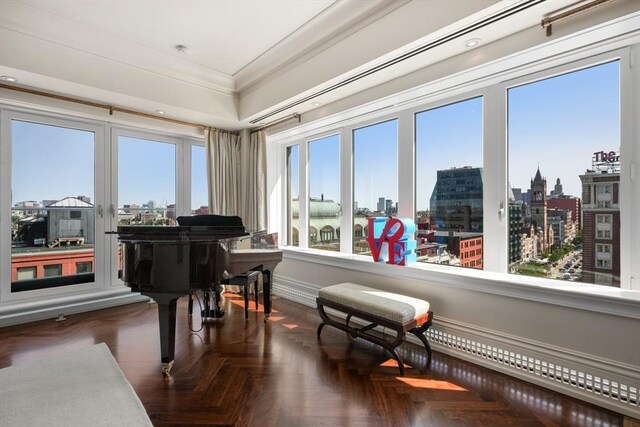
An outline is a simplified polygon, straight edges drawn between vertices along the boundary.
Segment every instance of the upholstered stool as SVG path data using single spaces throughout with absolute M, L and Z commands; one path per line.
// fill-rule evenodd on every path
M 404 375 L 404 363 L 395 349 L 405 340 L 406 332 L 412 333 L 422 342 L 427 352 L 427 367 L 431 360 L 431 348 L 424 334 L 432 324 L 433 314 L 428 301 L 399 294 L 380 290 L 352 283 L 342 283 L 325 287 L 319 290 L 317 301 L 317 307 L 322 321 L 318 327 L 317 332 L 318 339 L 324 326 L 329 325 L 346 332 L 353 338 L 360 338 L 381 346 L 389 352 L 397 362 L 401 375 Z M 367 332 L 379 326 L 395 331 L 396 336 L 387 338 L 374 335 Z M 325 311 L 325 306 L 346 314 L 346 319 L 334 318 L 329 317 Z M 352 316 L 371 323 L 364 326 L 359 327 L 350 323 Z
M 249 295 L 252 282 L 254 285 L 254 291 L 255 307 L 257 311 L 259 304 L 259 299 L 258 278 L 260 274 L 260 271 L 250 271 L 243 274 L 233 276 L 233 277 L 222 282 L 225 285 L 234 285 L 243 287 L 244 305 L 245 315 L 245 319 L 248 318 Z

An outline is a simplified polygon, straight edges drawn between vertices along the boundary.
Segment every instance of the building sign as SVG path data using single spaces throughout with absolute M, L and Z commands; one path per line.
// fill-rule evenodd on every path
M 607 152 L 603 151 L 593 153 L 592 163 L 592 167 L 596 172 L 620 173 L 620 156 L 619 152 L 611 151 Z
M 414 237 L 416 228 L 412 219 L 405 218 L 370 217 L 368 220 L 368 233 L 367 240 L 375 262 L 385 262 L 389 264 L 400 265 L 408 265 L 416 262 L 416 242 Z

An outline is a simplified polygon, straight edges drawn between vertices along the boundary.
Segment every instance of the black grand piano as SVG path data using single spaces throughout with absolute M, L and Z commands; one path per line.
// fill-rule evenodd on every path
M 200 290 L 215 295 L 223 280 L 253 270 L 262 270 L 265 322 L 271 312 L 271 278 L 273 270 L 282 258 L 282 251 L 277 249 L 265 232 L 252 233 L 245 230 L 240 216 L 203 215 L 190 217 L 178 217 L 178 226 L 119 226 L 117 232 L 123 253 L 123 280 L 131 289 L 151 298 L 158 304 L 161 353 L 164 374 L 168 375 L 174 362 L 176 322 L 176 307 L 178 298 Z M 247 239 L 252 243 L 249 249 L 235 249 L 236 243 Z M 217 305 L 216 297 L 212 317 L 220 317 L 224 314 Z

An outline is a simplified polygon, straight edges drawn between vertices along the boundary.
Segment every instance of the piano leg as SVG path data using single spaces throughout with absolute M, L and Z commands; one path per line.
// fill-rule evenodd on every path
M 223 290 L 223 286 L 219 284 L 217 284 L 213 286 L 214 292 L 213 294 L 214 298 L 214 317 L 219 319 L 223 317 L 225 312 L 224 311 L 220 306 L 222 290 Z
M 177 300 L 180 295 L 158 293 L 149 296 L 155 300 L 158 306 L 159 324 L 161 350 L 162 370 L 163 374 L 168 375 L 174 363 L 175 343 L 176 321 L 176 312 Z
M 263 280 L 263 288 L 264 308 L 264 312 L 265 316 L 264 321 L 266 323 L 271 313 L 272 302 L 271 293 L 271 270 L 262 270 Z
M 213 285 L 212 290 L 203 292 L 204 309 L 202 310 L 201 315 L 203 320 L 217 320 L 221 319 L 224 315 L 224 310 L 220 308 L 220 304 L 222 285 Z

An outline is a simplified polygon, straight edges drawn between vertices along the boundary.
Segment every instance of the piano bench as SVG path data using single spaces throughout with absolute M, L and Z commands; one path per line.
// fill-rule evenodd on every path
M 242 286 L 243 288 L 245 319 L 249 317 L 248 313 L 249 299 L 249 295 L 252 282 L 254 285 L 254 291 L 255 307 L 258 311 L 259 299 L 258 278 L 260 274 L 260 271 L 253 271 L 253 270 L 243 274 L 236 275 L 229 279 L 221 281 L 223 285 L 231 285 Z
M 413 334 L 421 341 L 427 352 L 427 368 L 431 361 L 431 348 L 424 334 L 432 324 L 433 314 L 427 301 L 351 283 L 342 283 L 320 289 L 318 298 L 316 300 L 319 313 L 322 320 L 317 329 L 318 339 L 324 326 L 329 325 L 344 331 L 353 338 L 360 338 L 381 346 L 388 351 L 397 362 L 401 375 L 404 375 L 404 365 L 395 348 L 405 341 L 406 332 Z M 379 336 L 368 332 L 379 326 L 395 331 L 395 336 Z M 329 317 L 325 311 L 325 307 L 345 313 L 347 319 L 339 319 L 335 316 Z M 350 325 L 350 321 L 353 316 L 370 323 L 360 327 Z

